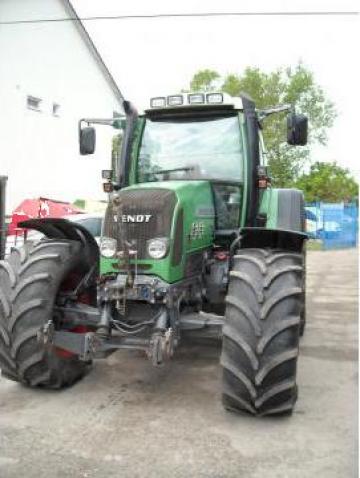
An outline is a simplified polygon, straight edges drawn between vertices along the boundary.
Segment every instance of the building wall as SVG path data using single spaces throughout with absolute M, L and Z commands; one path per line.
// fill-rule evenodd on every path
M 97 150 L 94 156 L 81 157 L 78 152 L 78 120 L 83 117 L 112 117 L 114 111 L 120 111 L 119 102 L 73 23 L 74 22 L 44 23 L 0 26 L 0 175 L 8 175 L 7 204 L 8 213 L 24 198 L 42 196 L 69 201 L 80 198 L 105 199 L 101 187 L 101 170 L 110 166 L 111 138 L 115 131 L 105 125 L 97 128 Z M 68 17 L 61 0 L 0 0 L 0 17 L 2 21 L 23 19 Z M 28 95 L 41 99 L 40 111 L 31 110 L 27 106 Z M 54 102 L 59 105 L 58 115 L 54 115 L 52 110 Z

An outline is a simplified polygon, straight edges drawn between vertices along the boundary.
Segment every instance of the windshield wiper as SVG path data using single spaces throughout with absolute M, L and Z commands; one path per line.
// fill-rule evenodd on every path
M 182 167 L 165 170 L 152 171 L 147 174 L 168 174 L 173 172 L 177 172 L 184 171 L 186 172 L 194 170 L 194 167 L 190 167 Z

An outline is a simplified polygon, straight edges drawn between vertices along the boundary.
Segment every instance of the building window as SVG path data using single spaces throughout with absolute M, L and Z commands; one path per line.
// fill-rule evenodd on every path
M 60 116 L 60 105 L 56 103 L 53 103 L 52 108 L 52 112 L 53 116 L 57 116 L 56 117 Z
M 37 111 L 41 111 L 41 104 L 42 100 L 39 98 L 32 96 L 28 95 L 30 96 L 27 96 L 27 108 L 33 110 Z

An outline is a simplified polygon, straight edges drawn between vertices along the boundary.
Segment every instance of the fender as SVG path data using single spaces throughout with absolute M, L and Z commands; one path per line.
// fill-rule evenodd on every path
M 95 239 L 86 228 L 81 225 L 62 218 L 42 218 L 38 219 L 32 219 L 20 222 L 18 224 L 21 228 L 33 229 L 42 233 L 50 239 L 60 239 L 78 241 L 82 243 L 86 256 L 91 264 L 95 263 L 99 264 L 99 258 L 100 254 L 98 245 Z
M 245 227 L 240 230 L 240 235 L 233 243 L 231 248 L 233 251 L 236 246 L 242 248 L 270 248 L 281 249 L 296 252 L 303 252 L 304 241 L 308 239 L 308 235 L 303 232 L 298 232 L 282 229 L 272 229 L 257 227 Z

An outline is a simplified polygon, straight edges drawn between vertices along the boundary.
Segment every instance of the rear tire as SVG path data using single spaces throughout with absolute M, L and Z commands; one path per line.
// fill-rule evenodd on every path
M 43 240 L 36 243 L 27 243 L 20 249 L 14 249 L 8 259 L 0 262 L 0 368 L 4 377 L 21 382 L 31 387 L 58 388 L 71 385 L 85 374 L 88 366 L 75 355 L 64 353 L 52 346 L 46 346 L 38 340 L 38 334 L 47 322 L 53 319 L 53 307 L 60 288 L 69 275 L 75 273 L 81 277 L 88 271 L 90 266 L 84 256 L 81 244 L 75 241 L 57 240 Z
M 296 374 L 302 301 L 303 265 L 302 254 L 279 250 L 261 249 L 245 249 L 238 251 L 234 258 L 233 269 L 230 273 L 229 291 L 226 300 L 226 322 L 223 328 L 223 342 L 221 360 L 223 371 L 223 386 L 222 399 L 225 408 L 238 412 L 246 412 L 255 415 L 291 414 L 297 397 Z

